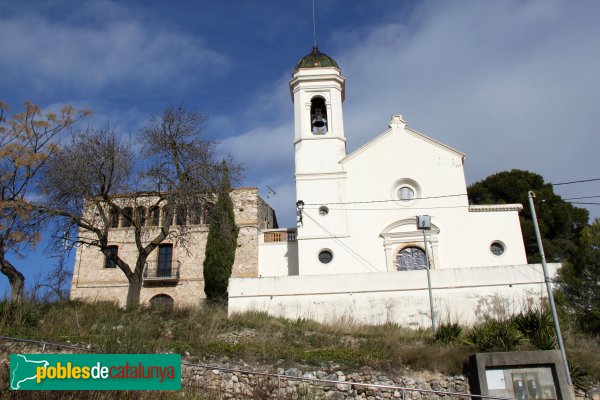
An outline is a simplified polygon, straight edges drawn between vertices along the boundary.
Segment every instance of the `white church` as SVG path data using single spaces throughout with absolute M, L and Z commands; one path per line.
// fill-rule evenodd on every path
M 546 294 L 541 265 L 528 265 L 518 215 L 522 208 L 522 204 L 470 205 L 467 197 L 463 153 L 410 128 L 400 114 L 392 116 L 387 129 L 354 152 L 347 155 L 343 113 L 345 81 L 337 62 L 316 48 L 298 62 L 289 83 L 294 106 L 295 124 L 294 145 L 297 206 L 297 228 L 263 230 L 259 236 L 258 257 L 258 278 L 231 278 L 229 285 L 229 314 L 253 310 L 290 318 L 306 318 L 327 322 L 343 319 L 364 323 L 381 324 L 391 322 L 416 327 L 431 326 L 432 308 L 436 322 L 457 322 L 468 325 L 484 317 L 514 313 L 539 302 Z M 550 272 L 554 273 L 560 264 L 549 264 Z M 417 220 L 425 224 L 418 227 Z

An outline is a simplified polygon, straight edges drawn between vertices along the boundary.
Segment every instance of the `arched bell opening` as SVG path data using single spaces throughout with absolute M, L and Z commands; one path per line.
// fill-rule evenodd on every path
M 328 130 L 327 112 L 325 100 L 323 97 L 317 96 L 311 100 L 311 130 L 313 134 L 326 134 Z

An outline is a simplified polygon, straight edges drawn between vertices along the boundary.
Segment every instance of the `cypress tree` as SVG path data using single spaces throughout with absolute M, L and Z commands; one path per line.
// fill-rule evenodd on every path
M 217 201 L 213 208 L 209 218 L 209 232 L 205 252 L 205 257 L 203 265 L 203 272 L 205 284 L 205 293 L 209 301 L 227 301 L 227 296 L 228 280 L 231 276 L 232 268 L 235 258 L 235 253 L 237 245 L 238 228 L 235 223 L 233 204 L 229 195 L 230 189 L 229 174 L 226 162 L 222 161 L 222 178 L 218 193 Z

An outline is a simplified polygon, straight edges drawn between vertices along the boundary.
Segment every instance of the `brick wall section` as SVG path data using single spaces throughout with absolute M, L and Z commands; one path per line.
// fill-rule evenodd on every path
M 176 228 L 175 233 L 186 233 L 179 237 L 175 234 L 169 236 L 163 243 L 173 243 L 173 267 L 180 264 L 180 279 L 177 283 L 156 282 L 144 284 L 141 294 L 141 303 L 148 303 L 153 296 L 165 294 L 173 298 L 177 305 L 196 305 L 201 303 L 205 297 L 204 291 L 203 264 L 206 242 L 208 235 L 208 224 L 200 225 L 189 225 L 183 228 Z M 238 243 L 232 276 L 237 277 L 258 277 L 258 236 L 263 229 L 271 229 L 276 220 L 274 211 L 259 196 L 258 189 L 254 187 L 233 189 L 231 193 L 236 221 L 239 228 Z M 104 268 L 104 256 L 96 247 L 80 246 L 77 250 L 72 281 L 71 298 L 91 301 L 102 300 L 117 301 L 120 305 L 125 306 L 128 282 L 122 271 L 117 268 Z M 134 267 L 137 254 L 132 228 L 111 228 L 109 245 L 117 245 L 120 257 Z M 158 227 L 146 227 L 144 238 L 148 241 L 157 234 Z M 156 249 L 147 261 L 156 261 L 159 257 Z M 80 236 L 86 235 L 86 231 L 80 231 Z

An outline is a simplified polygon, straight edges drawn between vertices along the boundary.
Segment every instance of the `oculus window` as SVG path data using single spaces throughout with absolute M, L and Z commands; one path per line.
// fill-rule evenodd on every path
M 421 195 L 421 188 L 419 184 L 414 180 L 409 178 L 401 178 L 392 183 L 390 190 L 390 194 L 392 199 L 396 201 L 398 205 L 405 206 L 411 206 L 415 204 L 419 199 Z
M 327 250 L 321 250 L 318 255 L 318 257 L 319 261 L 323 264 L 328 264 L 331 262 L 333 258 L 333 254 L 331 250 L 325 249 Z
M 414 191 L 411 187 L 407 186 L 403 186 L 398 189 L 397 194 L 399 200 L 404 201 L 408 201 L 413 200 L 415 196 L 415 192 Z
M 505 251 L 505 244 L 499 241 L 494 241 L 490 246 L 490 250 L 492 253 L 493 254 L 497 256 L 501 256 Z

